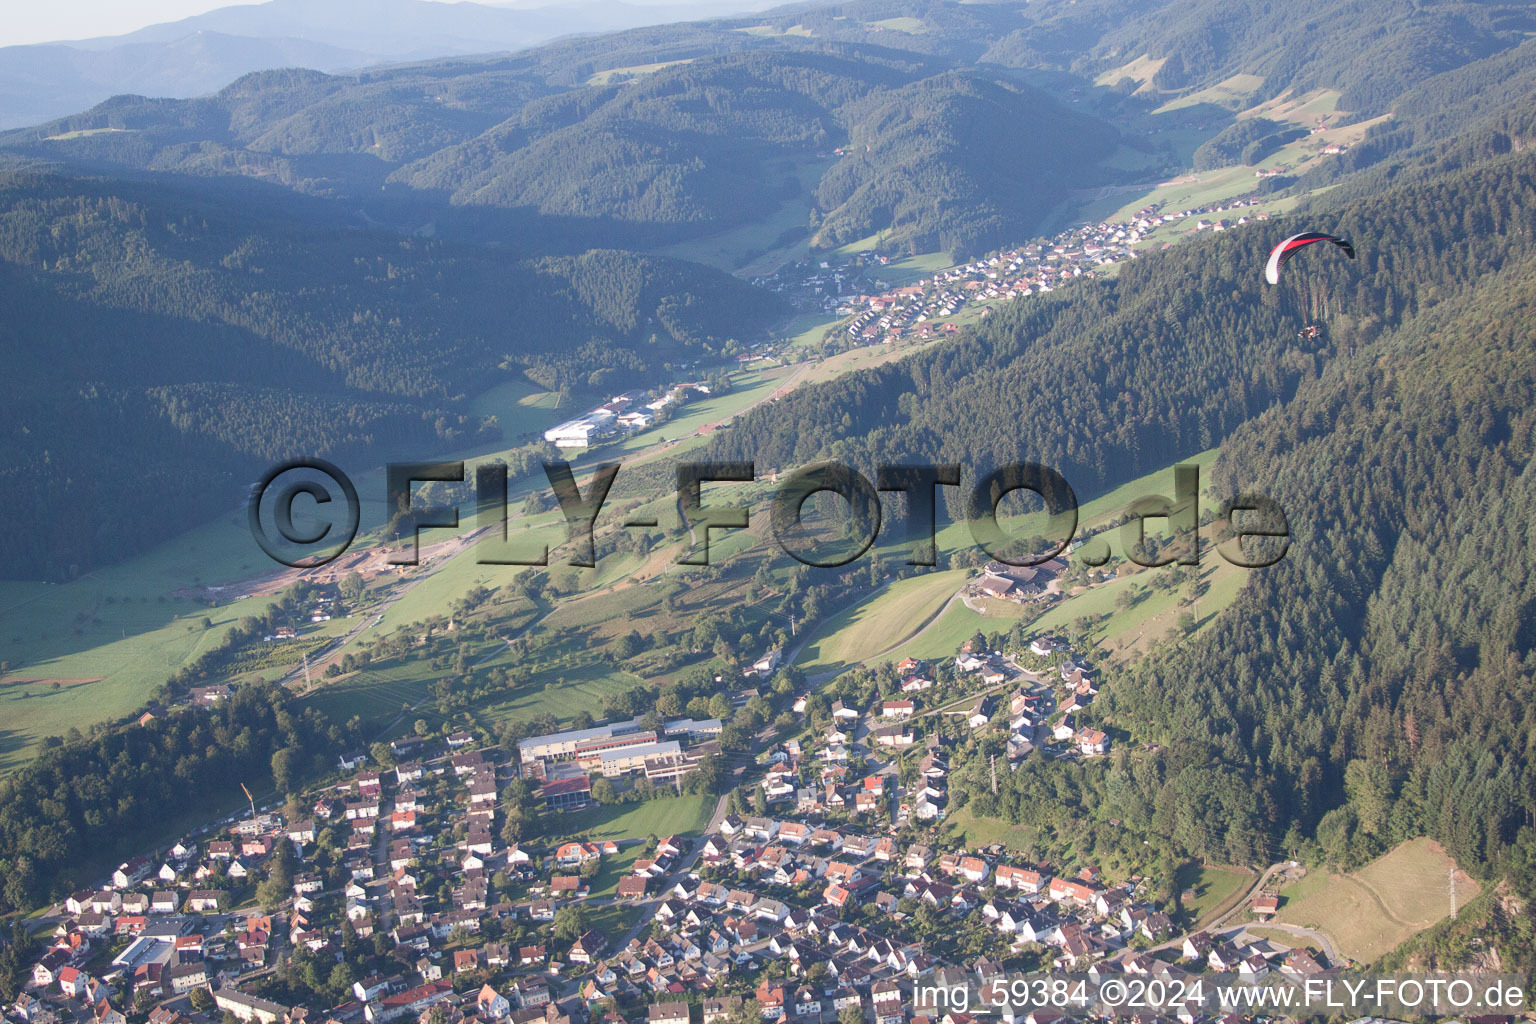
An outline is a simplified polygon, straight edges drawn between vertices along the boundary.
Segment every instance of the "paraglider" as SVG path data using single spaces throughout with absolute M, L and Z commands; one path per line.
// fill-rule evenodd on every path
M 1350 241 L 1336 236 L 1317 232 L 1303 232 L 1290 236 L 1282 241 L 1271 250 L 1265 269 L 1266 280 L 1272 285 L 1278 284 L 1280 270 L 1289 259 L 1306 246 L 1323 241 L 1330 242 L 1342 249 L 1351 260 L 1356 259 L 1356 252 Z

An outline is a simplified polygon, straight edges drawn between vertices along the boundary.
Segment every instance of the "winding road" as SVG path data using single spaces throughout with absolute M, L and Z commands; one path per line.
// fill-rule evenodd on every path
M 1320 949 L 1327 959 L 1329 966 L 1336 966 L 1343 962 L 1330 939 L 1322 933 L 1296 925 L 1274 922 L 1255 923 L 1245 921 L 1234 925 L 1228 924 L 1235 917 L 1243 914 L 1254 899 L 1277 873 L 1295 866 L 1295 862 L 1288 861 L 1271 864 L 1230 908 L 1208 925 L 1197 929 L 1230 940 L 1236 940 L 1252 926 L 1278 930 L 1294 936 Z M 1153 947 L 1149 952 L 1182 947 L 1184 941 L 1193 931 L 1182 934 Z

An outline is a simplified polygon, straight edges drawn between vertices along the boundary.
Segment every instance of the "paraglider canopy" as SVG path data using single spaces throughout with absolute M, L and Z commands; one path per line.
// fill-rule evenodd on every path
M 1351 260 L 1357 256 L 1354 247 L 1348 240 L 1332 235 L 1315 232 L 1302 232 L 1286 238 L 1271 250 L 1265 269 L 1265 277 L 1270 285 L 1278 284 L 1280 270 L 1291 257 L 1305 247 L 1318 242 L 1330 242 L 1342 249 Z

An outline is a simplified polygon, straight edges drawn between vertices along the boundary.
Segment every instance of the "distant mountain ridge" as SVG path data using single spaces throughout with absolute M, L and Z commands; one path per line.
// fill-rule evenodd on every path
M 558 0 L 545 6 L 504 7 L 470 2 L 442 3 L 427 0 L 269 0 L 265 3 L 225 7 L 181 20 L 154 25 L 123 35 L 0 48 L 0 129 L 34 124 L 87 108 L 120 94 L 183 98 L 213 93 L 246 73 L 286 66 L 338 72 L 384 63 L 521 50 L 565 35 L 595 33 L 763 8 L 766 0 L 732 0 L 641 5 L 615 0 Z
M 170 172 L 207 177 L 236 175 L 362 206 L 378 221 L 413 231 L 432 221 L 439 233 L 566 252 L 595 247 L 645 248 L 698 238 L 764 218 L 792 199 L 817 208 L 805 227 L 819 247 L 836 247 L 881 231 L 888 246 L 970 252 L 1034 233 L 1071 189 L 1113 180 L 1095 166 L 1115 149 L 1120 135 L 1108 122 L 1004 73 L 866 43 L 766 42 L 727 24 L 656 28 L 494 59 L 442 61 L 336 76 L 294 69 L 252 73 L 209 97 L 179 101 L 120 96 L 78 115 L 0 135 L 0 148 L 16 155 L 111 172 Z

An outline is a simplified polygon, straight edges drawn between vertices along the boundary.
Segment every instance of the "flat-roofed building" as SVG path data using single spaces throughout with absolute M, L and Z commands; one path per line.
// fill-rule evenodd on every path
M 597 755 L 595 767 L 606 777 L 616 777 L 634 771 L 645 770 L 646 759 L 681 755 L 681 746 L 676 740 L 669 740 L 613 750 L 607 750 Z
M 574 730 L 526 738 L 519 743 L 519 751 L 524 765 L 535 760 L 552 760 L 572 757 L 581 746 L 641 732 L 639 720 L 633 719 L 580 730 Z

